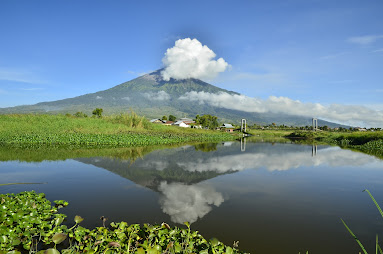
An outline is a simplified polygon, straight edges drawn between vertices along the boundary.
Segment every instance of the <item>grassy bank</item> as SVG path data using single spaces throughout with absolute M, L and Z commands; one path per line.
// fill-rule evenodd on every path
M 121 147 L 147 145 L 168 144 L 172 144 L 196 141 L 209 141 L 230 140 L 235 138 L 232 135 L 221 132 L 183 128 L 153 124 L 143 118 L 132 113 L 128 114 L 98 118 L 88 118 L 59 115 L 42 115 L 26 114 L 0 115 L 0 144 L 5 145 L 21 146 L 30 145 L 49 145 L 72 146 L 116 146 Z
M 154 254 L 165 253 L 241 253 L 234 247 L 227 246 L 215 239 L 207 240 L 196 231 L 192 231 L 189 224 L 185 222 L 186 228 L 171 227 L 164 222 L 160 225 L 134 224 L 129 225 L 125 222 L 116 223 L 112 222 L 109 226 L 105 225 L 106 220 L 102 216 L 100 222 L 103 226 L 93 229 L 89 229 L 79 226 L 84 219 L 80 216 L 66 220 L 67 215 L 58 213 L 59 208 L 67 206 L 67 202 L 60 200 L 55 201 L 56 205 L 52 206 L 43 193 L 38 194 L 31 191 L 17 194 L 6 194 L 0 195 L 1 212 L 0 217 L 0 253 L 48 253 L 52 254 L 67 253 L 148 253 Z
M 264 138 L 284 138 L 288 135 L 292 133 L 292 131 L 290 130 L 269 130 L 254 129 L 246 131 L 255 137 Z
M 309 131 L 302 131 L 298 132 L 293 132 L 287 135 L 286 137 L 294 139 L 298 138 L 303 140 L 320 142 L 330 144 L 337 145 L 343 148 L 349 148 L 354 150 L 361 151 L 368 154 L 374 155 L 380 158 L 383 158 L 383 131 L 367 132 L 333 132 L 319 131 L 315 132 Z
M 56 146 L 28 147 L 18 147 L 0 146 L 0 161 L 12 161 L 31 162 L 54 161 L 81 158 L 99 157 L 114 158 L 122 160 L 127 160 L 134 161 L 139 158 L 143 158 L 147 154 L 155 150 L 176 147 L 180 145 L 174 144 L 172 145 L 164 145 L 125 147 L 112 148 L 108 147 L 104 148 L 95 147 L 75 148 L 68 149 L 68 147 Z
M 313 142 L 322 144 L 337 145 L 343 148 L 347 148 L 376 156 L 383 159 L 383 131 L 365 132 L 358 131 L 352 132 L 342 132 L 320 131 L 313 132 L 313 131 L 280 130 L 251 130 L 248 132 L 254 136 L 253 140 L 263 140 L 267 141 L 274 140 L 277 142 L 285 142 L 286 139 L 301 143 L 313 143 Z
M 65 160 L 69 159 L 97 157 L 110 158 L 122 160 L 128 160 L 132 162 L 140 158 L 144 158 L 144 156 L 156 150 L 174 148 L 187 145 L 194 146 L 195 149 L 206 152 L 217 150 L 217 143 L 191 142 L 192 143 L 187 143 L 164 145 L 138 146 L 128 147 L 77 147 L 55 146 L 34 146 L 30 147 L 26 146 L 17 147 L 11 146 L 0 146 L 0 162 L 7 161 L 33 162 L 52 161 Z

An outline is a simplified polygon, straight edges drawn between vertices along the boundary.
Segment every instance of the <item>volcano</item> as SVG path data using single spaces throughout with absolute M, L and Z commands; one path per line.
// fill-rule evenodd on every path
M 191 91 L 216 94 L 222 92 L 234 95 L 239 95 L 239 93 L 223 89 L 205 82 L 201 80 L 192 78 L 180 80 L 172 79 L 166 81 L 162 78 L 161 69 L 139 77 L 106 90 L 61 100 L 47 102 L 43 102 L 32 105 L 27 105 L 5 108 L 0 108 L 0 113 L 44 113 L 55 114 L 59 113 L 64 114 L 68 113 L 73 114 L 80 111 L 89 115 L 96 108 L 102 108 L 105 115 L 128 112 L 132 110 L 138 114 L 146 116 L 148 118 L 160 118 L 171 114 L 179 118 L 184 117 L 194 118 L 197 115 L 209 114 L 217 116 L 220 122 L 228 122 L 239 123 L 242 118 L 247 119 L 248 123 L 266 124 L 289 125 L 302 126 L 311 125 L 311 118 L 291 115 L 268 113 L 252 113 L 236 110 L 232 110 L 228 107 L 224 108 L 201 104 L 197 101 L 181 100 L 180 97 Z M 330 127 L 345 126 L 325 121 L 319 120 L 318 125 L 326 125 Z

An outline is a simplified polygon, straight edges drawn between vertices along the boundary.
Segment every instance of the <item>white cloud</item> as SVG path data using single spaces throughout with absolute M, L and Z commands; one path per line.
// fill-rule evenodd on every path
M 160 91 L 156 93 L 143 93 L 143 96 L 148 99 L 151 100 L 155 100 L 160 101 L 169 100 L 171 98 L 169 94 L 164 91 Z
M 383 35 L 366 35 L 368 36 L 364 36 L 352 37 L 348 38 L 347 41 L 353 43 L 363 45 L 368 45 L 373 43 L 379 39 L 382 39 L 383 37 Z
M 160 202 L 163 212 L 170 215 L 172 222 L 183 224 L 185 222 L 193 223 L 204 216 L 212 210 L 212 205 L 219 207 L 224 200 L 224 199 L 221 193 L 217 192 L 210 186 L 201 184 L 191 185 L 187 185 L 180 183 L 172 183 L 162 182 L 159 187 L 159 191 L 163 194 L 160 199 Z
M 316 156 L 312 156 L 310 151 L 287 151 L 281 153 L 249 152 L 232 155 L 213 157 L 206 159 L 197 159 L 193 161 L 185 162 L 179 162 L 176 164 L 183 169 L 192 172 L 204 172 L 213 171 L 219 173 L 224 173 L 236 171 L 242 171 L 248 169 L 258 169 L 265 168 L 270 171 L 283 171 L 303 167 L 307 167 L 324 165 L 328 165 L 334 167 L 340 167 L 345 166 L 349 167 L 358 166 L 369 166 L 373 168 L 380 168 L 379 160 L 371 156 L 361 153 L 356 153 L 349 150 L 345 150 L 338 147 L 329 147 L 331 148 L 319 149 L 317 152 Z
M 98 96 L 96 96 L 96 99 L 102 99 L 104 97 Z
M 130 101 L 130 97 L 122 97 L 121 99 L 123 100 Z
M 377 111 L 383 111 L 383 104 L 366 104 L 365 106 Z M 380 93 L 383 93 L 383 89 L 377 89 L 372 92 Z
M 383 127 L 383 112 L 374 110 L 363 106 L 351 105 L 346 105 L 332 104 L 328 106 L 324 106 L 318 103 L 303 103 L 298 100 L 293 100 L 286 97 L 281 97 L 271 96 L 266 100 L 248 97 L 243 95 L 234 95 L 222 92 L 217 94 L 204 92 L 197 92 L 193 91 L 187 93 L 178 99 L 185 100 L 196 101 L 202 104 L 212 105 L 211 106 L 231 109 L 248 112 L 261 113 L 270 112 L 309 117 L 315 117 L 331 121 L 365 127 Z
M 233 142 L 224 142 L 223 145 L 224 147 L 228 147 L 233 145 L 235 143 Z
M 378 49 L 371 52 L 375 53 L 378 52 L 383 52 L 383 48 Z
M 195 78 L 200 79 L 211 79 L 217 76 L 219 72 L 223 72 L 230 66 L 222 57 L 217 60 L 213 60 L 217 55 L 205 45 L 203 45 L 196 39 L 185 38 L 177 40 L 174 47 L 168 49 L 162 61 L 165 67 L 161 73 L 164 80 L 170 80 L 170 78 L 179 79 Z

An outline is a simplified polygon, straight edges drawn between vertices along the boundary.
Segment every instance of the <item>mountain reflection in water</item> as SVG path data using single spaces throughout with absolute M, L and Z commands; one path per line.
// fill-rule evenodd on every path
M 341 223 L 340 218 L 345 220 L 367 249 L 372 254 L 376 234 L 382 231 L 382 221 L 375 206 L 363 189 L 369 189 L 381 205 L 383 189 L 383 161 L 372 156 L 348 150 L 343 150 L 338 147 L 302 145 L 290 143 L 255 143 L 242 141 L 191 145 L 179 147 L 154 147 L 87 149 L 44 148 L 34 149 L 10 149 L 0 146 L 0 178 L 2 183 L 23 182 L 43 182 L 48 184 L 1 186 L 0 191 L 4 193 L 31 190 L 45 193 L 49 200 L 66 199 L 70 205 L 61 211 L 68 215 L 68 224 L 75 215 L 84 216 L 83 227 L 101 227 L 100 216 L 108 217 L 108 222 L 125 221 L 129 223 L 156 223 L 167 222 L 173 226 L 178 226 L 187 220 L 192 224 L 192 229 L 197 230 L 207 238 L 215 237 L 229 246 L 239 239 L 241 250 L 253 253 L 295 253 L 308 251 L 312 253 L 358 253 L 358 246 Z
M 259 143 L 248 143 L 246 149 L 233 142 L 225 142 L 220 144 L 207 144 L 204 148 L 200 146 L 188 146 L 167 150 L 158 150 L 134 161 L 100 157 L 92 158 L 76 159 L 78 161 L 100 167 L 117 174 L 138 184 L 160 193 L 159 201 L 163 212 L 169 215 L 172 222 L 181 224 L 186 221 L 193 223 L 207 214 L 215 207 L 219 207 L 224 201 L 224 197 L 211 186 L 202 183 L 206 180 L 222 175 L 250 169 L 260 169 L 264 168 L 270 171 L 283 171 L 295 168 L 325 165 L 333 167 L 346 166 L 361 166 L 369 164 L 377 159 L 364 154 L 341 149 L 339 147 L 321 146 L 313 148 L 307 145 Z

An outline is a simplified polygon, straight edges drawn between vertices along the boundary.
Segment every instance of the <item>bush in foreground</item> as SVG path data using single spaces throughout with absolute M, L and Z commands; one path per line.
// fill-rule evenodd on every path
M 237 249 L 225 245 L 216 239 L 206 240 L 196 231 L 191 231 L 189 223 L 184 223 L 188 228 L 172 228 L 164 222 L 160 225 L 134 224 L 129 225 L 125 222 L 116 223 L 112 222 L 109 227 L 98 227 L 92 230 L 79 226 L 83 218 L 75 215 L 73 226 L 69 228 L 62 224 L 67 215 L 57 213 L 58 209 L 67 205 L 67 201 L 59 200 L 54 201 L 56 205 L 52 207 L 50 201 L 46 199 L 43 193 L 38 194 L 33 191 L 16 194 L 0 194 L 0 253 L 47 253 L 51 254 L 66 253 L 154 253 L 240 253 Z

